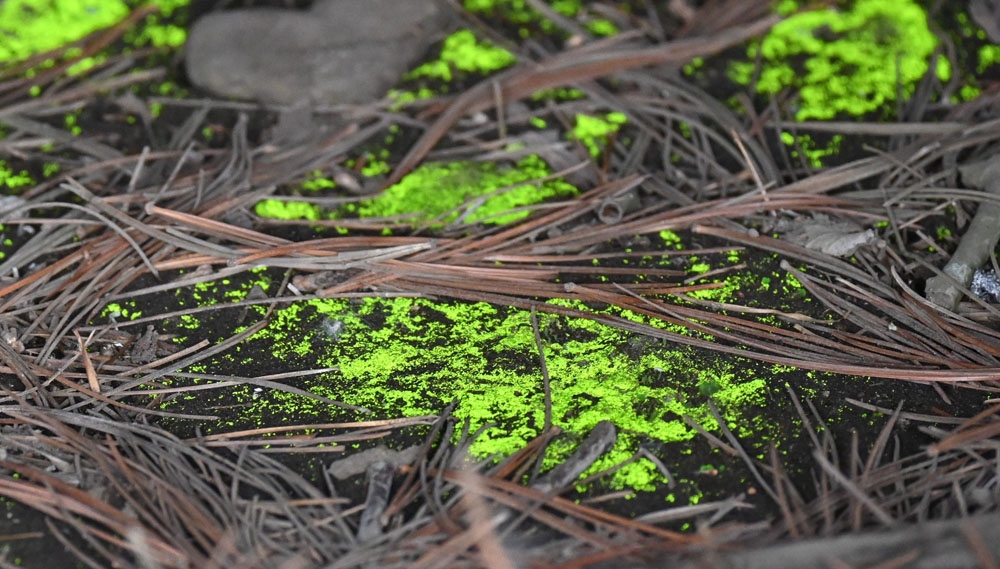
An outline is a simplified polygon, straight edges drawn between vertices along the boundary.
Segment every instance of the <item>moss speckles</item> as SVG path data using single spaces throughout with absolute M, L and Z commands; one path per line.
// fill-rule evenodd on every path
M 9 167 L 5 161 L 0 160 L 0 188 L 5 188 L 10 190 L 14 190 L 28 186 L 34 185 L 35 182 L 29 173 L 25 170 L 16 171 Z
M 505 19 L 511 23 L 520 25 L 519 34 L 523 37 L 531 36 L 533 26 L 545 33 L 553 33 L 556 29 L 555 24 L 531 8 L 525 0 L 466 0 L 462 3 L 466 9 L 472 12 L 485 13 Z M 580 0 L 552 0 L 549 4 L 554 11 L 567 18 L 579 18 L 585 4 Z M 609 20 L 601 18 L 584 18 L 582 24 L 591 34 L 602 36 L 612 35 L 618 32 L 617 26 Z
M 117 319 L 122 318 L 128 320 L 134 320 L 142 317 L 142 311 L 137 310 L 133 302 L 123 304 L 117 303 L 110 303 L 103 309 L 100 315 L 101 318 Z
M 833 118 L 840 114 L 861 115 L 876 111 L 891 112 L 901 83 L 903 95 L 909 94 L 926 72 L 937 41 L 928 26 L 926 13 L 915 1 L 857 0 L 849 11 L 817 10 L 799 13 L 776 25 L 762 42 L 751 47 L 749 54 L 751 61 L 760 56 L 764 62 L 757 83 L 757 91 L 763 94 L 775 94 L 788 87 L 799 89 L 801 103 L 795 118 L 801 120 Z M 753 72 L 753 62 L 731 67 L 732 78 L 746 84 Z M 804 64 L 797 68 L 792 62 L 804 57 Z
M 680 236 L 675 232 L 668 230 L 663 230 L 658 234 L 663 241 L 666 248 L 680 250 L 684 247 Z
M 78 124 L 78 118 L 80 111 L 69 113 L 64 116 L 64 123 L 68 131 L 75 136 L 79 136 L 82 132 L 82 128 Z
M 825 158 L 838 156 L 844 135 L 833 135 L 825 145 L 818 144 L 810 135 L 801 134 L 796 136 L 788 132 L 781 132 L 781 139 L 786 145 L 793 148 L 788 154 L 793 158 L 804 158 L 812 168 L 821 168 Z
M 602 148 L 627 120 L 627 116 L 619 112 L 611 112 L 602 117 L 577 114 L 575 126 L 569 136 L 583 143 L 592 157 L 597 158 L 601 153 Z
M 784 280 L 785 293 L 791 292 L 804 293 L 805 290 L 802 284 L 797 280 L 793 274 L 789 273 L 785 273 Z
M 305 191 L 312 192 L 316 192 L 325 189 L 331 189 L 336 187 L 336 183 L 331 179 L 325 176 L 322 170 L 314 170 L 307 175 L 306 180 L 300 184 L 300 188 Z M 258 215 L 263 215 L 259 212 L 258 210 Z M 268 218 L 273 216 L 264 216 Z
M 144 47 L 149 46 L 159 48 L 163 47 L 178 48 L 182 46 L 186 40 L 187 33 L 186 29 L 178 25 L 162 22 L 159 15 L 151 15 L 146 20 L 145 25 L 129 31 L 124 40 L 134 47 Z M 187 5 L 188 0 L 159 0 L 160 15 L 169 16 L 176 8 Z
M 180 316 L 178 320 L 177 326 L 182 329 L 193 330 L 200 328 L 200 322 L 194 316 L 185 314 Z
M 55 162 L 44 162 L 42 169 L 43 176 L 47 179 L 57 174 L 61 171 L 61 167 L 59 163 Z
M 366 162 L 366 163 L 361 169 L 362 174 L 367 177 L 371 177 L 388 174 L 391 169 L 387 162 L 383 160 L 371 159 Z

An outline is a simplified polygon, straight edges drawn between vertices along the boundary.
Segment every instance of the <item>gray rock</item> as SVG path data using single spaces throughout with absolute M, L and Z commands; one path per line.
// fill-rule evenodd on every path
M 382 96 L 425 52 L 449 25 L 449 13 L 437 0 L 320 0 L 306 12 L 274 9 L 251 9 L 212 13 L 198 20 L 191 29 L 186 47 L 186 67 L 189 78 L 197 86 L 220 96 L 282 104 L 301 102 L 328 104 L 369 102 Z

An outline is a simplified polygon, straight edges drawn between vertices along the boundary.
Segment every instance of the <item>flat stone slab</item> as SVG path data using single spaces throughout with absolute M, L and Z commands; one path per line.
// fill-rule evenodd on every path
M 282 104 L 305 102 L 321 104 L 357 104 L 379 99 L 425 53 L 427 49 L 450 25 L 450 13 L 436 0 L 320 0 L 307 11 L 272 9 L 248 9 L 212 13 L 198 20 L 191 29 L 186 46 L 186 71 L 193 84 L 218 96 Z

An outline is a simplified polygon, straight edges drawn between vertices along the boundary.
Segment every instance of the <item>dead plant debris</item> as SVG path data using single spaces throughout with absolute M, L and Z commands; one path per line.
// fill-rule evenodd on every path
M 0 120 L 9 131 L 0 148 L 17 160 L 54 160 L 64 173 L 3 204 L 3 224 L 17 232 L 18 247 L 0 261 L 0 374 L 0 495 L 48 515 L 52 534 L 89 566 L 206 568 L 219 567 L 612 567 L 628 558 L 634 567 L 998 566 L 998 407 L 968 417 L 936 416 L 855 403 L 891 417 L 870 449 L 835 438 L 814 406 L 788 389 L 813 451 L 812 488 L 795 485 L 776 450 L 755 458 L 729 428 L 704 439 L 742 461 L 779 515 L 774 520 L 730 521 L 751 506 L 747 494 L 625 518 L 600 509 L 618 496 L 590 496 L 585 505 L 567 496 L 575 479 L 615 438 L 614 426 L 603 422 L 575 458 L 545 474 L 538 467 L 558 429 L 551 426 L 519 452 L 498 462 L 472 460 L 465 451 L 476 436 L 444 410 L 439 415 L 318 425 L 305 423 L 181 439 L 155 424 L 160 419 L 212 420 L 213 415 L 176 413 L 158 406 L 163 399 L 241 384 L 284 391 L 359 413 L 371 411 L 288 386 L 289 373 L 247 378 L 194 373 L 191 367 L 236 346 L 268 324 L 275 307 L 319 297 L 410 296 L 459 299 L 588 318 L 650 338 L 799 369 L 995 391 L 1000 385 L 1000 314 L 993 304 L 953 285 L 947 302 L 927 301 L 922 290 L 948 256 L 927 222 L 952 207 L 961 226 L 974 204 L 996 208 L 982 192 L 954 188 L 958 168 L 996 155 L 1000 141 L 1000 101 L 995 91 L 962 106 L 934 104 L 930 88 L 917 91 L 924 114 L 905 123 L 797 124 L 798 131 L 834 130 L 881 141 L 885 149 L 825 170 L 803 167 L 774 142 L 790 118 L 776 102 L 740 115 L 675 72 L 675 65 L 734 46 L 775 24 L 763 2 L 672 3 L 671 12 L 686 16 L 671 28 L 658 21 L 600 45 L 580 35 L 581 46 L 513 69 L 455 96 L 388 112 L 384 105 L 320 110 L 336 119 L 324 136 L 262 142 L 250 135 L 249 105 L 208 100 L 155 100 L 187 116 L 166 145 L 124 150 L 90 136 L 70 137 L 45 122 L 55 108 L 82 107 L 169 74 L 165 67 L 125 73 L 111 61 L 66 81 L 64 63 L 28 80 L 23 65 L 0 74 Z M 394 164 L 390 184 L 424 161 L 443 156 L 503 161 L 521 152 L 550 156 L 583 191 L 577 198 L 539 205 L 525 221 L 502 227 L 457 222 L 441 230 L 391 219 L 282 222 L 255 217 L 251 206 L 320 167 L 357 181 L 346 160 L 353 152 L 395 122 L 422 129 L 419 139 Z M 775 254 L 820 307 L 814 314 L 701 300 L 690 294 L 704 289 L 684 270 L 591 266 L 591 260 L 665 253 L 614 249 L 663 230 L 689 232 L 731 248 Z M 109 323 L 99 317 L 108 303 L 239 275 L 262 265 L 286 271 L 280 288 L 236 304 L 269 307 L 262 319 L 244 311 L 244 328 L 219 342 L 200 341 L 177 350 L 155 325 L 159 319 L 218 310 L 206 307 Z M 517 101 L 538 90 L 568 84 L 581 89 L 583 99 L 548 103 L 545 114 L 556 125 L 578 112 L 615 108 L 628 116 L 628 144 L 619 137 L 598 162 L 565 138 L 520 135 Z M 423 428 L 424 439 L 406 450 L 342 455 L 351 444 L 382 439 L 411 427 Z M 673 326 L 664 328 L 545 303 L 552 298 L 613 305 Z M 915 421 L 932 443 L 921 453 L 903 455 L 894 428 Z M 317 455 L 334 464 L 312 481 L 274 457 Z M 358 501 L 337 491 L 345 473 L 367 473 L 367 498 Z M 120 26 L 84 41 L 83 55 L 95 53 L 124 32 Z M 302 227 L 348 227 L 352 234 L 294 237 Z M 226 147 L 195 141 L 203 126 L 228 134 Z M 114 106 L 142 107 L 150 101 L 116 95 Z M 167 377 L 199 380 L 186 388 L 165 385 Z M 695 532 L 668 530 L 684 519 L 694 523 Z M 355 189 L 330 204 L 360 200 Z

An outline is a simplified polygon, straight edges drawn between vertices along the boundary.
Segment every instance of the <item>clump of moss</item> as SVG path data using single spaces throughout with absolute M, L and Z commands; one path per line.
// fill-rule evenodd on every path
M 502 69 L 515 63 L 518 59 L 508 51 L 484 41 L 479 41 L 470 30 L 460 30 L 447 37 L 442 46 L 440 56 L 437 60 L 426 63 L 410 71 L 404 78 L 409 79 L 425 77 L 449 81 L 453 79 L 453 70 L 474 73 L 488 73 Z
M 771 95 L 787 88 L 798 89 L 800 96 L 800 106 L 795 116 L 798 120 L 831 119 L 839 115 L 861 115 L 880 111 L 891 112 L 900 85 L 904 96 L 911 93 L 915 85 L 928 71 L 930 58 L 937 44 L 937 39 L 929 28 L 925 11 L 919 4 L 910 0 L 857 0 L 849 11 L 830 9 L 803 12 L 790 17 L 774 27 L 765 39 L 749 48 L 748 57 L 752 62 L 759 57 L 763 63 L 756 85 L 758 93 Z M 748 84 L 753 76 L 754 63 L 746 62 L 730 66 L 730 76 L 738 82 Z M 946 77 L 950 72 L 946 66 L 939 66 L 938 73 Z
M 405 215 L 418 216 L 410 219 L 417 222 L 449 223 L 462 217 L 464 221 L 471 223 L 483 221 L 500 224 L 509 223 L 528 216 L 529 211 L 510 211 L 515 208 L 536 203 L 551 197 L 576 195 L 578 189 L 562 180 L 536 181 L 550 174 L 548 166 L 538 156 L 527 156 L 511 167 L 488 163 L 473 163 L 425 164 L 377 197 L 348 207 L 348 211 L 356 213 L 362 217 L 388 217 Z
M 98 30 L 115 25 L 129 15 L 131 4 L 120 0 L 8 0 L 0 3 L 0 62 L 10 62 L 22 60 L 38 53 L 52 50 L 81 39 Z M 174 25 L 161 25 L 154 17 L 145 25 L 125 38 L 132 45 L 147 45 L 176 47 L 182 44 L 185 38 L 184 29 Z M 187 4 L 189 0 L 159 0 L 155 3 L 164 16 L 176 9 Z
M 569 136 L 583 143 L 592 157 L 597 158 L 601 153 L 602 148 L 627 120 L 626 115 L 620 112 L 610 112 L 603 117 L 578 114 L 576 116 L 576 124 Z
M 528 37 L 532 35 L 532 28 L 536 28 L 547 35 L 557 31 L 554 23 L 537 12 L 524 0 L 465 0 L 462 5 L 471 12 L 486 14 L 495 18 L 500 18 L 519 26 L 519 34 L 523 37 Z M 609 36 L 618 33 L 618 27 L 609 20 L 602 18 L 588 18 L 583 23 L 583 27 L 590 33 L 597 36 Z M 567 18 L 576 18 L 584 8 L 584 3 L 580 0 L 551 0 L 549 4 L 553 11 Z

